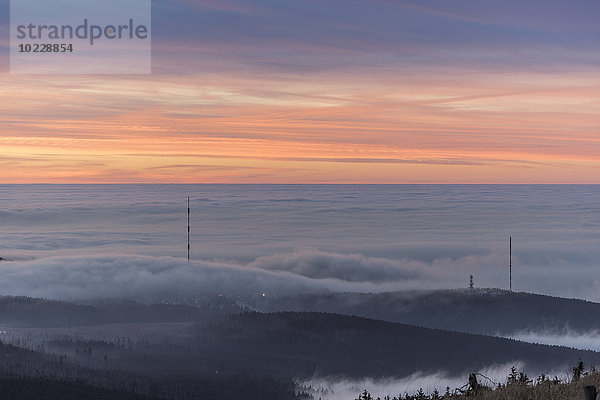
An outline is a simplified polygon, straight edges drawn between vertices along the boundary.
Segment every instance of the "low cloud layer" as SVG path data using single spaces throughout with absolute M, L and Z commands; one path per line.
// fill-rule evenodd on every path
M 79 299 L 105 297 L 158 298 L 180 298 L 192 296 L 226 294 L 241 294 L 245 295 L 274 290 L 278 292 L 309 287 L 309 282 L 296 277 L 277 274 L 230 264 L 193 262 L 188 264 L 185 260 L 165 257 L 121 256 L 92 256 L 88 257 L 54 257 L 29 261 L 4 262 L 0 263 L 0 271 L 4 278 L 0 284 L 0 292 L 4 294 L 37 296 L 50 298 Z
M 502 254 L 474 255 L 457 258 L 440 257 L 428 262 L 411 259 L 396 259 L 366 256 L 358 253 L 347 254 L 304 248 L 289 252 L 260 257 L 248 262 L 236 259 L 186 262 L 184 258 L 117 254 L 108 255 L 97 253 L 85 256 L 5 257 L 16 261 L 0 261 L 0 293 L 56 298 L 130 297 L 141 298 L 188 298 L 192 296 L 225 294 L 233 296 L 263 293 L 274 294 L 304 293 L 322 290 L 360 292 L 456 288 L 467 287 L 469 274 L 475 274 L 476 287 L 502 287 L 506 273 Z M 519 289 L 552 294 L 578 294 L 570 297 L 597 298 L 598 286 L 594 268 L 581 268 L 575 277 L 559 262 L 545 266 L 546 275 L 539 278 L 537 269 L 531 268 L 513 271 L 513 282 L 519 282 Z
M 279 254 L 272 256 L 258 258 L 251 266 L 257 268 L 272 271 L 287 272 L 314 279 L 335 279 L 347 282 L 380 283 L 417 280 L 426 278 L 429 274 L 423 263 L 406 260 L 392 260 L 383 258 L 367 257 L 360 254 L 337 254 L 311 250 L 301 250 L 288 254 Z
M 3 277 L 0 283 L 0 293 L 55 298 L 133 297 L 142 299 L 155 297 L 178 298 L 202 295 L 250 295 L 259 293 L 284 294 L 324 290 L 347 291 L 373 291 L 394 290 L 424 285 L 427 281 L 434 284 L 438 279 L 417 262 L 404 262 L 378 258 L 374 259 L 359 255 L 347 255 L 306 250 L 260 258 L 248 264 L 242 264 L 235 261 L 187 262 L 182 258 L 135 256 L 130 255 L 55 257 L 28 260 L 0 262 L 0 271 Z
M 600 352 L 600 332 L 595 330 L 584 332 L 575 331 L 570 329 L 563 329 L 559 330 L 553 330 L 541 332 L 529 331 L 523 331 L 504 336 L 506 337 L 530 343 L 565 346 L 583 350 L 590 350 Z

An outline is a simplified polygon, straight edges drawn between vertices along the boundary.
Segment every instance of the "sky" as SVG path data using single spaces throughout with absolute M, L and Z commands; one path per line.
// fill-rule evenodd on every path
M 600 78 L 598 50 L 600 3 L 590 0 L 568 2 L 553 0 L 516 1 L 440 0 L 155 0 L 152 5 L 152 75 L 9 75 L 9 1 L 0 0 L 0 183 L 600 183 Z

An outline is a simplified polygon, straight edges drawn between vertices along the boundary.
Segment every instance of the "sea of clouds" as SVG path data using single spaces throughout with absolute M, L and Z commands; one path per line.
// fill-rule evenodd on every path
M 596 200 L 600 192 L 597 186 L 447 185 L 283 185 L 0 185 L 0 257 L 14 261 L 0 261 L 0 293 L 63 298 L 110 296 L 187 296 L 193 293 L 285 293 L 318 290 L 375 291 L 466 287 L 472 273 L 477 287 L 508 287 L 508 235 L 513 236 L 513 286 L 515 290 L 600 301 L 597 242 L 600 238 L 600 207 Z M 187 196 L 191 196 L 192 261 L 187 264 Z

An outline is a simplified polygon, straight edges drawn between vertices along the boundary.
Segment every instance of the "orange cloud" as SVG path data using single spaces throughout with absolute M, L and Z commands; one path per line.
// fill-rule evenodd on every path
M 576 182 L 599 183 L 600 140 L 597 134 L 600 84 L 596 73 L 543 75 L 466 73 L 434 70 L 407 76 L 393 72 L 358 71 L 335 74 L 309 74 L 260 76 L 249 74 L 200 74 L 182 77 L 158 75 L 134 78 L 96 77 L 26 77 L 2 76 L 0 92 L 0 182 L 214 182 L 391 183 Z

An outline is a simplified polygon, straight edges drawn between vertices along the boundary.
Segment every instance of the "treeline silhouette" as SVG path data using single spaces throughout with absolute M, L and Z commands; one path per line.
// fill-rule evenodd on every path
M 598 386 L 600 382 L 600 375 L 594 367 L 586 369 L 585 365 L 580 359 L 572 369 L 572 376 L 561 379 L 556 376 L 551 378 L 543 373 L 535 379 L 531 379 L 525 371 L 520 371 L 513 365 L 504 383 L 494 383 L 488 378 L 481 374 L 475 373 L 470 374 L 466 384 L 460 388 L 454 388 L 446 387 L 445 392 L 441 393 L 436 389 L 430 393 L 425 393 L 422 388 L 412 394 L 407 393 L 374 398 L 366 388 L 355 400 L 459 400 L 465 399 L 498 400 L 516 399 L 531 400 L 558 400 L 583 398 L 584 388 L 589 385 Z M 488 380 L 482 384 L 477 379 L 477 375 Z

